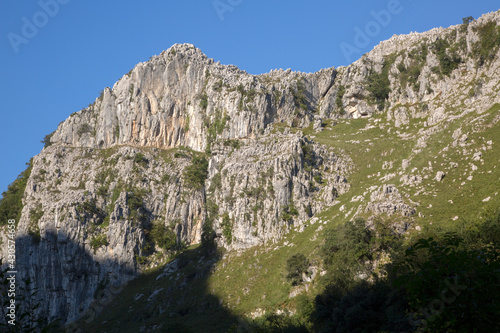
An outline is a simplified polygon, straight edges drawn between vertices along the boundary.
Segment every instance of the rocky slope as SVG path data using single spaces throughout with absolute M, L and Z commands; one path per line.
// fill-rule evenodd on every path
M 165 226 L 179 244 L 192 245 L 200 242 L 204 223 L 212 220 L 218 245 L 230 250 L 241 250 L 278 241 L 291 230 L 301 230 L 311 218 L 331 207 L 336 217 L 349 218 L 356 216 L 404 216 L 406 221 L 397 229 L 403 233 L 425 214 L 419 194 L 434 191 L 427 179 L 443 180 L 456 161 L 448 160 L 436 164 L 435 159 L 459 148 L 473 162 L 485 164 L 482 156 L 497 143 L 488 140 L 480 147 L 468 141 L 467 127 L 455 125 L 466 120 L 484 132 L 499 121 L 500 59 L 497 52 L 500 37 L 491 44 L 488 38 L 493 33 L 499 35 L 500 11 L 467 24 L 390 38 L 350 66 L 326 69 L 310 74 L 280 70 L 256 76 L 227 65 L 216 63 L 191 44 L 176 45 L 145 63 L 139 64 L 86 108 L 71 115 L 50 137 L 47 147 L 35 158 L 23 199 L 24 205 L 18 225 L 17 260 L 20 279 L 30 278 L 39 295 L 32 300 L 43 305 L 36 311 L 48 319 L 63 318 L 64 323 L 76 320 L 88 309 L 98 290 L 107 284 L 122 285 L 135 278 L 143 269 L 159 265 L 168 259 L 168 253 L 153 237 L 155 225 Z M 430 142 L 443 132 L 451 131 L 442 148 L 429 157 Z M 355 118 L 370 118 L 364 128 L 351 128 L 346 138 L 341 126 Z M 363 154 L 381 148 L 378 164 L 357 162 Z M 385 135 L 406 144 L 399 156 L 395 146 L 380 148 Z M 377 130 L 377 137 L 363 135 Z M 418 167 L 428 160 L 428 166 Z

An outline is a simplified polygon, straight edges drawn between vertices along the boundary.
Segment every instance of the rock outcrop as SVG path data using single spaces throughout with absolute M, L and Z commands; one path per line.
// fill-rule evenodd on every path
M 146 268 L 161 264 L 168 254 L 152 238 L 152 227 L 160 225 L 173 234 L 178 246 L 200 243 L 204 222 L 213 221 L 217 244 L 230 250 L 240 250 L 278 240 L 293 226 L 300 226 L 316 214 L 335 204 L 337 198 L 347 193 L 352 185 L 349 180 L 356 168 L 348 152 L 318 144 L 301 133 L 306 130 L 320 133 L 325 125 L 339 118 L 359 118 L 382 114 L 376 126 L 385 131 L 384 122 L 399 129 L 418 123 L 418 137 L 401 137 L 416 140 L 411 156 L 403 161 L 400 183 L 411 186 L 421 185 L 423 178 L 413 169 L 410 174 L 402 174 L 427 144 L 427 139 L 449 120 L 471 113 L 481 114 L 499 102 L 500 60 L 497 47 L 485 60 L 477 55 L 483 27 L 491 21 L 497 28 L 500 12 L 488 14 L 470 24 L 394 37 L 384 42 L 350 66 L 305 73 L 279 70 L 256 76 L 227 65 L 216 63 L 191 44 L 178 44 L 146 62 L 139 64 L 86 108 L 71 115 L 50 137 L 48 146 L 35 158 L 24 195 L 22 215 L 18 223 L 17 255 L 19 279 L 29 278 L 38 293 L 32 301 L 41 304 L 36 313 L 50 320 L 60 318 L 65 322 L 76 321 L 90 305 L 98 289 L 110 284 L 125 284 Z M 370 202 L 358 207 L 357 213 L 413 216 L 417 207 L 405 198 L 394 185 L 387 185 L 384 181 L 397 177 L 395 173 L 370 190 Z M 452 135 L 454 147 L 466 149 L 468 137 L 457 128 Z M 393 162 L 385 162 L 382 170 L 394 169 Z M 445 174 L 439 170 L 435 180 L 441 181 Z M 472 160 L 481 161 L 482 155 L 477 151 Z M 0 257 L 7 257 L 2 247 Z

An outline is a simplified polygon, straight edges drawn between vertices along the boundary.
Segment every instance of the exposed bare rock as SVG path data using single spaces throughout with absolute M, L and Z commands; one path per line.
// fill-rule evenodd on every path
M 404 216 L 410 216 L 416 213 L 414 208 L 407 204 L 405 202 L 402 196 L 394 185 L 384 185 L 377 188 L 372 189 L 370 196 L 370 201 L 365 209 L 366 212 L 371 212 L 377 215 L 383 214 L 392 215 L 398 213 Z
M 438 171 L 435 177 L 435 180 L 439 182 L 442 181 L 445 176 L 445 173 L 442 171 Z

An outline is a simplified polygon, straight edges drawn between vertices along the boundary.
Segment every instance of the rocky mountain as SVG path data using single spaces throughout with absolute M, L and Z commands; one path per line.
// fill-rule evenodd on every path
M 86 108 L 69 116 L 46 140 L 45 149 L 32 159 L 22 199 L 22 211 L 17 226 L 17 266 L 19 280 L 29 278 L 38 294 L 30 300 L 41 305 L 35 312 L 51 321 L 60 317 L 65 324 L 78 320 L 90 308 L 98 292 L 107 285 L 124 286 L 146 270 L 169 263 L 171 251 L 200 243 L 206 227 L 214 229 L 216 245 L 227 250 L 226 258 L 283 243 L 291 233 L 299 233 L 332 221 L 365 217 L 370 225 L 377 216 L 391 221 L 399 233 L 419 230 L 432 219 L 448 224 L 471 213 L 464 204 L 453 217 L 445 207 L 463 199 L 464 192 L 477 196 L 468 200 L 481 209 L 500 205 L 500 198 L 494 190 L 499 178 L 498 125 L 500 118 L 500 11 L 461 25 L 392 37 L 351 65 L 308 73 L 278 70 L 253 76 L 233 66 L 216 63 L 191 44 L 178 44 L 134 68 Z M 491 193 L 487 196 L 476 189 L 483 184 Z M 0 258 L 6 261 L 6 248 L 0 247 Z

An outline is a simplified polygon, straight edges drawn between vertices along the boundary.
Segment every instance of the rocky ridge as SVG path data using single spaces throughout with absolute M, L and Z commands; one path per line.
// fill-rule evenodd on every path
M 481 64 L 476 51 L 481 40 L 481 28 L 491 22 L 498 27 L 500 12 L 487 14 L 470 24 L 394 37 L 384 42 L 350 66 L 305 73 L 277 70 L 261 75 L 251 75 L 233 66 L 216 63 L 191 44 L 178 44 L 147 62 L 139 64 L 86 108 L 71 115 L 49 138 L 51 144 L 33 159 L 33 167 L 24 196 L 24 206 L 18 226 L 18 268 L 21 278 L 30 278 L 47 306 L 39 307 L 39 313 L 49 319 L 62 317 L 68 322 L 78 319 L 90 305 L 97 289 L 106 284 L 126 284 L 145 268 L 160 265 L 169 254 L 151 239 L 152 226 L 160 223 L 173 232 L 177 243 L 189 245 L 200 243 L 203 225 L 212 213 L 217 244 L 230 250 L 240 250 L 276 241 L 294 227 L 300 227 L 316 214 L 337 204 L 339 196 L 347 195 L 352 185 L 350 179 L 356 168 L 348 151 L 316 143 L 313 135 L 303 135 L 312 127 L 318 132 L 338 120 L 378 116 L 369 126 L 394 133 L 402 140 L 416 140 L 410 156 L 399 167 L 387 159 L 382 169 L 388 171 L 378 185 L 370 187 L 349 202 L 360 204 L 345 213 L 345 218 L 363 214 L 412 216 L 418 212 L 418 203 L 406 197 L 394 184 L 398 178 L 401 184 L 425 192 L 420 183 L 427 177 L 445 179 L 446 171 L 434 169 L 432 163 L 424 171 L 411 168 L 412 160 L 420 158 L 431 137 L 455 120 L 474 114 L 479 125 L 495 103 L 499 103 L 500 65 L 498 50 Z M 189 168 L 201 155 L 207 159 L 207 173 L 200 187 L 193 186 L 189 179 Z M 482 162 L 480 151 L 468 151 L 468 136 L 460 128 L 454 131 L 451 148 L 460 146 L 475 164 Z M 414 125 L 420 126 L 416 135 L 404 131 Z M 443 67 L 443 59 L 451 62 L 451 67 Z

